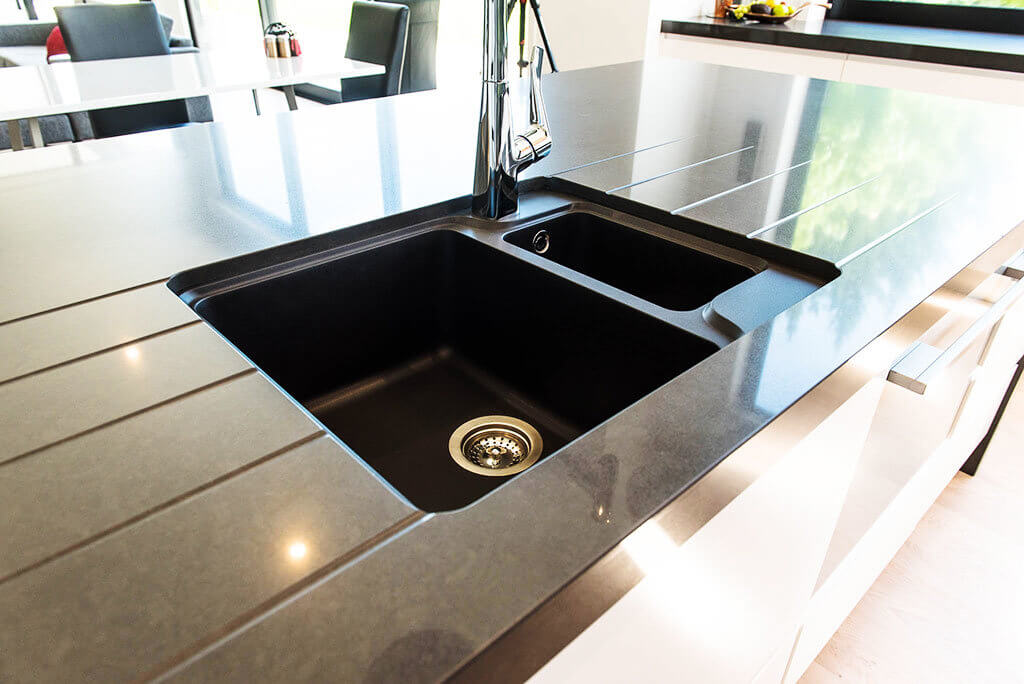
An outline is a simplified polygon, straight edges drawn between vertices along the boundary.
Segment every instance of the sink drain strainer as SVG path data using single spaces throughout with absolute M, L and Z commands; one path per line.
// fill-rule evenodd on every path
M 449 441 L 449 451 L 456 463 L 468 471 L 487 476 L 508 476 L 521 472 L 536 463 L 541 454 L 543 443 L 538 431 L 524 421 L 506 416 L 483 416 L 464 423 L 454 431 Z

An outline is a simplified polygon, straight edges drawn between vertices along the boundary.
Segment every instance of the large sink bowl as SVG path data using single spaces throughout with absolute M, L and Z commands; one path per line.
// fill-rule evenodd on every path
M 515 477 L 487 477 L 461 468 L 449 454 L 449 437 L 463 422 L 485 415 L 508 415 L 533 425 L 543 439 L 542 459 L 718 350 L 716 344 L 452 229 L 434 228 L 408 237 L 345 249 L 318 260 L 272 268 L 226 280 L 202 293 L 192 302 L 195 310 L 415 506 L 432 513 L 462 508 Z

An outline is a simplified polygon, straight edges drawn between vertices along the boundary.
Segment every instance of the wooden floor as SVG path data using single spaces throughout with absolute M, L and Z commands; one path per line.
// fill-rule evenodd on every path
M 977 475 L 973 479 L 959 472 L 896 556 L 801 679 L 801 684 L 832 684 L 836 682 L 985 683 L 1024 682 L 1024 386 L 1019 386 Z

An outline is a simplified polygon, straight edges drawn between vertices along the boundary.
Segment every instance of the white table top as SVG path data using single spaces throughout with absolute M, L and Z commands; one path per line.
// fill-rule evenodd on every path
M 312 53 L 290 58 L 267 59 L 261 52 L 211 51 L 158 56 L 0 68 L 0 121 L 215 94 L 220 92 L 291 85 L 322 79 L 337 79 L 385 73 L 383 66 L 347 59 L 337 53 Z

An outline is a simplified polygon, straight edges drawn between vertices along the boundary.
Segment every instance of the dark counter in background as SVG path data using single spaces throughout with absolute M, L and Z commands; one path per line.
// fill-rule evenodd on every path
M 754 22 L 734 22 L 706 17 L 676 20 L 662 20 L 661 33 L 721 39 L 807 49 L 970 67 L 983 68 L 1024 73 L 1024 36 L 1017 35 L 828 19 L 822 25 L 793 23 L 781 25 L 767 25 Z

